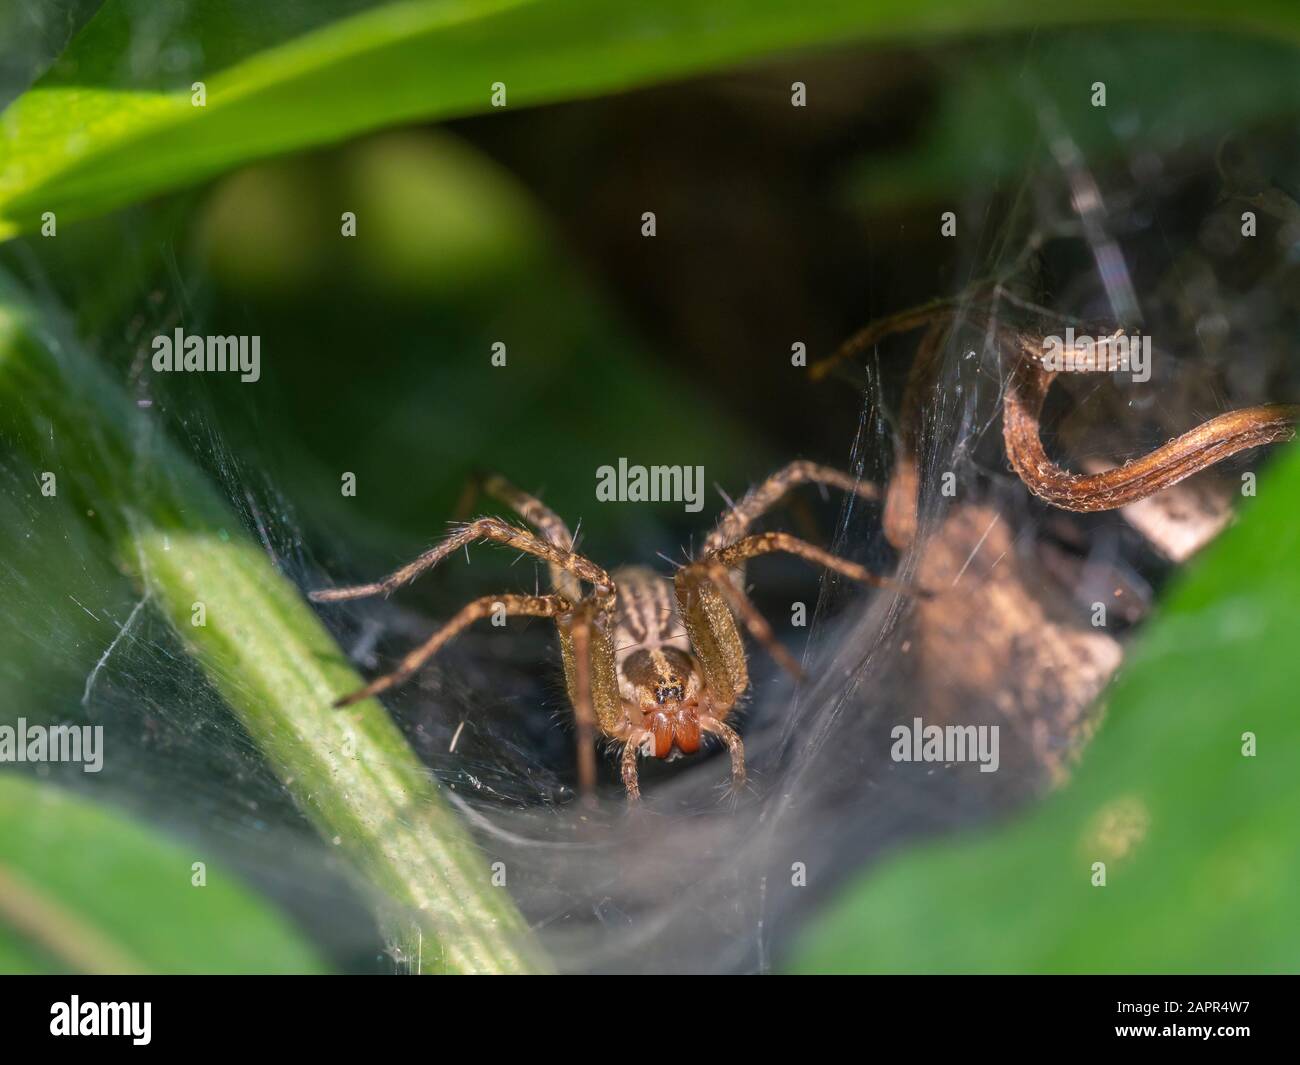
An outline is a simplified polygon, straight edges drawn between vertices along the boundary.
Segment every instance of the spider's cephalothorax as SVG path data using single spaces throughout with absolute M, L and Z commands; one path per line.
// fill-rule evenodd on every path
M 387 674 L 336 702 L 346 706 L 404 682 L 456 634 L 474 621 L 499 613 L 551 617 L 557 622 L 568 694 L 578 726 L 580 783 L 587 792 L 595 782 L 594 740 L 596 731 L 622 745 L 621 770 L 629 798 L 639 799 L 637 756 L 671 759 L 698 751 L 705 736 L 714 736 L 729 749 L 734 787 L 745 781 L 743 747 L 738 734 L 724 721 L 748 686 L 748 670 L 737 620 L 795 676 L 800 669 L 743 591 L 746 560 L 776 551 L 794 554 L 867 584 L 891 584 L 864 568 L 782 532 L 746 535 L 751 524 L 797 485 L 810 482 L 838 487 L 867 498 L 878 498 L 875 486 L 830 468 L 797 461 L 763 482 L 725 513 L 697 559 L 680 567 L 671 579 L 639 566 L 606 571 L 575 551 L 568 525 L 546 506 L 498 477 L 488 477 L 480 487 L 536 527 L 536 533 L 487 516 L 460 527 L 434 548 L 377 583 L 311 593 L 313 601 L 328 602 L 389 593 L 472 541 L 491 540 L 547 561 L 554 590 L 547 595 L 496 595 L 474 600 Z

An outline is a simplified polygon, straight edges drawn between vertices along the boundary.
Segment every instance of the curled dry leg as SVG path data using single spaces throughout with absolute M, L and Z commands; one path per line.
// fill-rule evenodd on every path
M 1058 371 L 1049 370 L 1023 346 L 1004 395 L 1003 414 L 1004 441 L 1011 466 L 1036 495 L 1061 508 L 1079 512 L 1111 510 L 1143 499 L 1246 449 L 1294 438 L 1300 405 L 1263 405 L 1236 410 L 1214 417 L 1143 456 L 1114 469 L 1087 475 L 1067 472 L 1047 456 L 1040 437 L 1039 420 L 1047 392 Z
M 747 535 L 751 525 L 798 485 L 811 483 L 838 488 L 865 499 L 878 499 L 878 489 L 837 470 L 797 461 L 762 482 L 723 515 L 699 558 L 681 567 L 672 580 L 635 565 L 608 572 L 576 551 L 567 524 L 537 499 L 492 476 L 475 485 L 535 526 L 541 535 L 488 516 L 461 526 L 433 548 L 379 582 L 311 593 L 316 602 L 334 602 L 393 592 L 470 543 L 485 540 L 523 551 L 548 563 L 554 590 L 547 595 L 492 595 L 471 602 L 398 664 L 398 668 L 336 702 L 345 706 L 403 683 L 467 625 L 494 614 L 550 617 L 556 621 L 567 688 L 578 728 L 580 788 L 589 794 L 595 782 L 594 741 L 597 734 L 622 745 L 621 774 L 630 801 L 639 799 L 638 758 L 645 755 L 670 760 L 699 750 L 705 736 L 713 736 L 729 750 L 733 791 L 745 783 L 744 746 L 738 734 L 725 720 L 749 686 L 745 649 L 736 618 L 793 675 L 800 669 L 744 592 L 744 568 L 749 559 L 776 552 L 790 553 L 865 584 L 907 590 L 857 564 L 782 532 Z
M 811 369 L 816 380 L 886 336 L 927 326 L 904 395 L 898 466 L 886 503 L 885 527 L 892 544 L 904 548 L 914 535 L 918 481 L 916 459 L 921 402 L 937 377 L 941 345 L 952 330 L 968 324 L 983 329 L 1011 360 L 1010 372 L 1003 396 L 1003 435 L 1008 458 L 1017 475 L 1035 495 L 1062 509 L 1083 512 L 1109 510 L 1142 500 L 1242 451 L 1262 445 L 1292 439 L 1300 413 L 1300 405 L 1262 405 L 1236 410 L 1214 417 L 1147 454 L 1099 474 L 1077 474 L 1062 468 L 1048 456 L 1041 442 L 1040 417 L 1047 393 L 1060 370 L 1047 367 L 1044 337 L 1039 332 L 1017 329 L 971 307 L 959 313 L 955 301 L 942 301 L 900 313 L 872 324 L 843 345 L 840 350 Z M 1106 346 L 1122 335 L 1117 333 L 1076 350 L 1072 367 L 1076 373 L 1107 367 Z

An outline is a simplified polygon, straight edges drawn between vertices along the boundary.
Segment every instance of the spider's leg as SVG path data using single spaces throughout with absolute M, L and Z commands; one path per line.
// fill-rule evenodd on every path
M 677 570 L 674 581 L 679 614 L 687 631 L 691 647 L 701 661 L 713 716 L 722 718 L 749 685 L 746 654 L 733 610 L 717 586 L 721 584 L 732 585 L 731 575 L 719 566 L 711 575 L 708 564 L 687 563 Z
M 457 519 L 467 518 L 480 491 L 509 507 L 537 529 L 548 542 L 565 551 L 572 551 L 574 544 L 573 534 L 560 516 L 536 497 L 519 489 L 498 474 L 476 474 L 469 479 L 456 509 Z M 553 562 L 548 564 L 553 589 L 577 602 L 581 596 L 577 579 Z
M 612 610 L 615 600 L 615 586 L 608 573 L 593 562 L 580 555 L 541 539 L 528 530 L 515 527 L 497 518 L 483 516 L 450 534 L 441 543 L 379 581 L 367 584 L 311 592 L 309 598 L 317 602 L 333 602 L 389 593 L 414 579 L 463 546 L 479 540 L 487 540 L 508 546 L 543 559 L 578 579 L 595 586 L 602 611 Z
M 779 642 L 769 624 L 742 589 L 734 583 L 726 567 L 707 559 L 688 568 L 697 566 L 744 624 L 751 635 L 772 657 L 780 666 L 797 679 L 801 679 L 804 673 L 798 662 Z
M 407 654 L 396 669 L 376 679 L 364 687 L 340 698 L 333 704 L 337 707 L 347 706 L 387 690 L 405 681 L 457 634 L 474 622 L 491 615 L 498 607 L 503 608 L 507 616 L 529 616 L 554 617 L 572 610 L 572 604 L 561 595 L 530 596 L 508 595 L 482 597 L 469 603 L 424 643 Z
M 634 732 L 627 740 L 623 749 L 621 759 L 621 775 L 627 794 L 629 803 L 639 802 L 641 796 L 639 785 L 637 762 L 646 734 Z
M 525 520 L 539 529 L 548 541 L 565 550 L 572 550 L 574 541 L 572 533 L 562 518 L 538 498 L 517 488 L 500 475 L 493 474 L 483 478 L 481 482 L 483 490 L 487 495 L 504 503 L 521 515 Z
M 771 628 L 743 591 L 732 579 L 729 571 L 756 556 L 779 552 L 788 553 L 823 566 L 859 582 L 920 595 L 928 593 L 877 575 L 861 565 L 842 558 L 786 533 L 769 532 L 746 537 L 714 552 L 691 564 L 679 573 L 679 581 L 688 584 L 707 579 L 744 623 L 751 634 L 788 672 L 797 677 L 802 674 L 798 664 L 778 642 Z
M 718 736 L 726 744 L 731 760 L 732 791 L 737 793 L 743 787 L 746 777 L 743 743 L 738 733 L 720 720 L 711 716 L 701 716 L 699 723 L 702 731 Z
M 577 727 L 579 786 L 584 795 L 590 795 L 595 788 L 595 742 L 597 733 L 612 737 L 621 735 L 625 720 L 616 664 L 616 654 L 605 609 L 599 597 L 590 596 L 576 603 L 571 612 L 556 617 L 568 698 L 574 710 Z
M 738 540 L 758 518 L 778 504 L 789 491 L 802 484 L 813 483 L 839 488 L 870 500 L 879 499 L 879 489 L 874 483 L 861 481 L 851 475 L 830 467 L 800 460 L 789 464 L 752 489 L 725 513 L 702 547 L 706 555 Z
M 575 611 L 569 629 L 573 655 L 574 689 L 573 702 L 576 722 L 579 788 L 584 797 L 589 797 L 594 793 L 596 774 L 595 754 L 596 718 L 592 694 L 592 612 L 585 601 Z
M 783 532 L 767 532 L 747 537 L 721 549 L 702 561 L 715 562 L 728 569 L 757 556 L 779 552 L 791 554 L 835 571 L 860 583 L 893 589 L 911 594 L 926 594 L 911 586 L 874 573 L 865 567 L 831 553 L 821 548 Z
M 907 379 L 900 411 L 894 470 L 887 489 L 881 526 L 889 543 L 901 552 L 911 546 L 916 535 L 919 488 L 918 454 L 920 450 L 920 431 L 923 419 L 923 409 L 940 370 L 945 342 L 952 326 L 949 321 L 940 319 L 931 323 L 922 336 Z
M 851 337 L 832 355 L 810 366 L 812 381 L 818 381 L 824 378 L 841 362 L 858 358 L 887 336 L 912 331 L 937 320 L 957 318 L 959 306 L 963 297 L 941 299 L 896 313 L 888 317 L 872 322 Z M 978 286 L 966 293 L 966 297 L 973 296 L 983 288 Z

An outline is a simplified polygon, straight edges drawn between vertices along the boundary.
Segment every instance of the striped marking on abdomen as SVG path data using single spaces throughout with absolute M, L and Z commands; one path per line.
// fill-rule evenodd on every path
M 618 588 L 618 599 L 615 623 L 615 641 L 616 657 L 620 663 L 632 650 L 657 648 L 666 643 L 687 651 L 684 628 L 677 613 L 672 582 L 651 570 L 640 567 L 629 567 L 615 572 L 613 578 Z

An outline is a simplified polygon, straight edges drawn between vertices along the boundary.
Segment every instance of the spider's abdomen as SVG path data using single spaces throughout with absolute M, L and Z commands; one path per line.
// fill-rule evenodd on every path
M 667 643 L 687 651 L 686 633 L 678 615 L 672 582 L 649 569 L 642 567 L 626 567 L 616 570 L 612 575 L 618 589 L 615 623 L 617 636 L 615 647 L 623 651 L 639 648 L 655 648 Z

